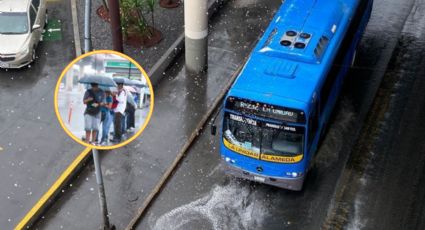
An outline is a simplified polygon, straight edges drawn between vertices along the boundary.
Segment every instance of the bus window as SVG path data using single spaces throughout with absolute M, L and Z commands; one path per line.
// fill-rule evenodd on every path
M 244 148 L 255 152 L 259 152 L 260 148 L 260 139 L 261 131 L 259 127 L 257 126 L 257 122 L 251 119 L 236 115 L 230 114 L 226 114 L 225 116 L 224 133 L 224 137 L 231 143 L 238 146 L 242 146 Z
M 303 139 L 303 133 L 296 133 L 285 131 L 281 129 L 267 128 L 262 129 L 262 135 L 261 146 L 262 152 L 270 155 L 285 156 L 290 156 L 302 154 L 303 144 L 304 144 Z
M 316 102 L 314 110 L 311 114 L 309 118 L 309 130 L 308 139 L 309 150 L 314 139 L 316 135 L 318 127 L 318 119 L 319 115 L 318 108 L 318 103 Z
M 281 132 L 273 138 L 272 141 L 271 147 L 274 152 L 278 152 L 287 153 L 291 155 L 294 155 L 302 153 L 302 135 L 297 134 L 293 134 Z

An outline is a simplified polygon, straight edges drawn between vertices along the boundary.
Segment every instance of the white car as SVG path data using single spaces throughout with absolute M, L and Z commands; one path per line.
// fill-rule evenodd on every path
M 46 7 L 46 0 L 0 0 L 0 68 L 20 68 L 29 64 L 35 60 L 36 55 L 35 51 L 38 43 L 40 41 L 43 30 L 47 20 Z

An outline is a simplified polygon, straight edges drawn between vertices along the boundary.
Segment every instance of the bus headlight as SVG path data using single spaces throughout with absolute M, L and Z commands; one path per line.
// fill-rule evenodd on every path
M 286 175 L 294 178 L 301 177 L 303 174 L 303 172 L 287 172 Z

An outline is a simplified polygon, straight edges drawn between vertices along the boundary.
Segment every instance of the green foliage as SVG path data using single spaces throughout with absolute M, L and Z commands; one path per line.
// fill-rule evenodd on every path
M 129 31 L 133 31 L 136 30 L 142 34 L 151 35 L 153 31 L 149 30 L 149 26 L 154 28 L 154 8 L 157 0 L 120 0 L 121 23 L 123 32 L 125 36 L 128 36 Z M 151 19 L 151 26 L 146 18 L 150 13 Z

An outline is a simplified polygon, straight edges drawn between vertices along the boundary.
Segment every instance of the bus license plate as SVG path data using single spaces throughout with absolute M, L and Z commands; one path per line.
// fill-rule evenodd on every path
M 254 180 L 258 182 L 264 183 L 265 182 L 265 178 L 263 177 L 258 176 L 254 176 Z

